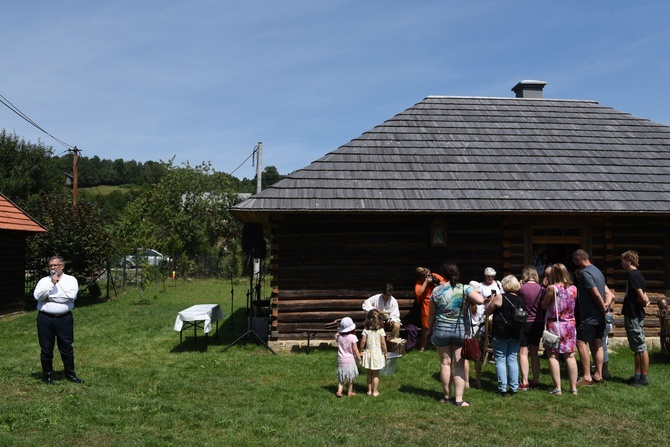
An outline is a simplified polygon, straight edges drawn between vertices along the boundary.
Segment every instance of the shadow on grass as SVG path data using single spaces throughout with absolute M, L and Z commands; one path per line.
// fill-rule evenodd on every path
M 441 392 L 436 392 L 435 389 L 430 389 L 420 388 L 413 385 L 401 385 L 399 389 L 400 392 L 410 394 L 414 396 L 423 397 L 438 401 L 438 400 L 442 398 L 443 396 Z M 437 379 L 439 382 L 439 374 L 437 374 Z

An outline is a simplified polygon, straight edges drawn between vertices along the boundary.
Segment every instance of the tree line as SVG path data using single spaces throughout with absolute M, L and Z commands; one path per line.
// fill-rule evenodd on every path
M 139 247 L 154 248 L 169 255 L 175 262 L 174 268 L 193 269 L 199 258 L 207 256 L 220 259 L 226 272 L 241 273 L 240 224 L 229 213 L 230 208 L 241 200 L 239 193 L 253 193 L 256 189 L 256 179 L 238 179 L 231 175 L 215 171 L 210 163 L 175 165 L 174 160 L 141 163 L 136 161 L 110 160 L 80 156 L 78 160 L 79 187 L 94 189 L 81 192 L 77 206 L 73 205 L 71 189 L 65 184 L 66 174 L 72 172 L 72 154 L 54 156 L 53 148 L 41 142 L 31 143 L 16 135 L 0 130 L 0 191 L 46 228 L 49 232 L 28 238 L 28 267 L 37 271 L 44 268 L 43 262 L 46 257 L 56 253 L 68 259 L 68 269 L 81 278 L 92 278 L 111 260 Z M 274 166 L 269 166 L 262 172 L 262 188 L 266 187 L 282 178 Z M 109 194 L 95 194 L 95 186 L 120 186 Z

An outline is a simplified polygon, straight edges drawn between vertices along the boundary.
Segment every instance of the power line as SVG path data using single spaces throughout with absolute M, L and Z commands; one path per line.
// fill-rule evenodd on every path
M 48 132 L 31 119 L 15 106 L 6 98 L 0 93 L 0 102 L 13 112 L 30 124 L 36 128 L 52 138 L 70 150 L 74 149 L 75 147 L 59 139 Z M 247 162 L 251 158 L 252 158 L 258 149 L 258 146 L 255 146 L 251 153 L 239 166 L 229 173 L 231 176 Z
M 52 135 L 36 123 L 15 106 L 6 98 L 0 93 L 0 102 L 20 117 L 33 126 L 58 142 L 69 149 L 72 149 L 74 146 L 68 144 Z
M 252 157 L 253 157 L 256 152 L 257 148 L 257 145 L 253 150 L 251 154 L 236 168 L 231 172 L 228 174 L 231 176 L 239 169 Z

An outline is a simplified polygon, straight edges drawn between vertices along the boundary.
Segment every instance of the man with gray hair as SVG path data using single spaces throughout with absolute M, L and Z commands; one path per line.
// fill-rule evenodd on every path
M 76 383 L 84 383 L 82 379 L 78 378 L 74 369 L 74 351 L 72 345 L 74 338 L 74 322 L 72 312 L 79 288 L 76 278 L 64 273 L 64 259 L 59 256 L 52 256 L 48 261 L 49 276 L 42 278 L 37 284 L 34 291 L 34 297 L 37 301 L 37 326 L 39 342 L 41 350 L 40 358 L 42 366 L 44 384 L 53 385 L 52 371 L 53 353 L 56 340 L 58 341 L 58 347 L 64 367 L 66 379 Z

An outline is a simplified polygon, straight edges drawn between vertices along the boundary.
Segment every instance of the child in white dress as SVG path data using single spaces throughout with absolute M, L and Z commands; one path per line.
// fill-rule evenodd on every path
M 367 382 L 368 390 L 367 394 L 375 397 L 379 395 L 378 389 L 379 381 L 379 371 L 385 367 L 387 355 L 386 336 L 383 326 L 382 314 L 376 309 L 373 309 L 368 312 L 361 340 L 361 349 L 363 350 L 362 361 L 362 365 L 367 371 Z

